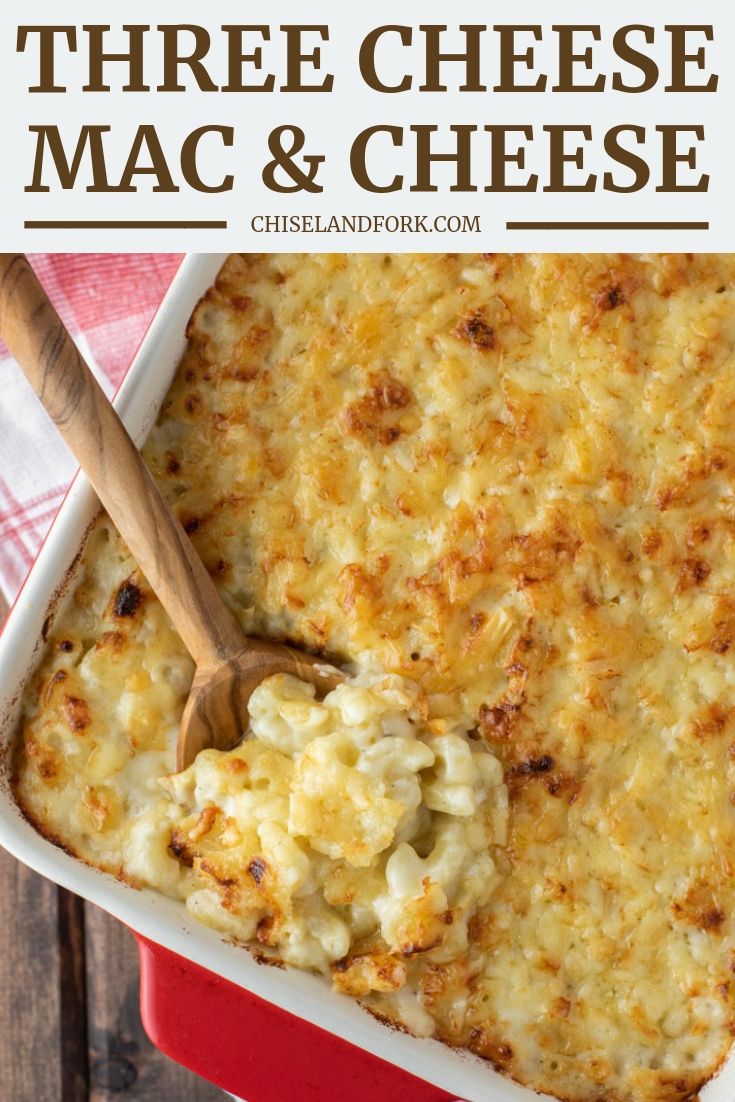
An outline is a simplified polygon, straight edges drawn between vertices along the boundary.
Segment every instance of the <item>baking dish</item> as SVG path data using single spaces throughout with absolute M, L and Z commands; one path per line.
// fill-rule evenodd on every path
M 417 1040 L 378 1022 L 345 997 L 332 993 L 321 979 L 295 971 L 259 965 L 246 951 L 223 942 L 219 935 L 190 918 L 183 905 L 149 891 L 140 892 L 78 862 L 38 835 L 19 814 L 5 781 L 0 792 L 0 843 L 28 865 L 114 914 L 140 936 L 143 1019 L 152 1038 L 169 1055 L 249 1102 L 278 1102 L 296 1097 L 327 1102 L 346 1097 L 428 1102 L 458 1098 L 474 1102 L 522 1102 L 533 1094 L 495 1073 L 487 1063 L 465 1053 L 456 1053 L 433 1041 Z M 85 478 L 77 477 L 6 625 L 0 644 L 0 739 L 6 748 L 14 730 L 21 687 L 33 669 L 42 637 L 74 574 L 74 566 L 98 506 Z M 119 392 L 116 403 L 137 442 L 142 442 L 166 393 L 184 347 L 186 322 L 198 298 L 212 283 L 223 256 L 190 256 L 183 264 Z M 704 1091 L 701 1102 L 731 1102 L 735 1091 L 735 1059 L 731 1059 L 723 1073 Z

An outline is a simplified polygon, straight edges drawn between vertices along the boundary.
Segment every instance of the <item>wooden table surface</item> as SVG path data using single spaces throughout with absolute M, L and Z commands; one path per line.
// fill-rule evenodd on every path
M 0 849 L 0 1102 L 223 1102 L 225 1094 L 168 1059 L 152 1046 L 143 1032 L 138 1007 L 138 959 L 133 936 L 116 919 L 33 873 Z M 0 596 L 0 624 L 6 609 Z

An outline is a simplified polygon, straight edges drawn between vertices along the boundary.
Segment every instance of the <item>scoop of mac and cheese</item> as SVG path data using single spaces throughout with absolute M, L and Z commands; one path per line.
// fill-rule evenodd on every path
M 314 688 L 286 674 L 270 677 L 257 688 L 250 701 L 251 731 L 244 741 L 232 751 L 204 750 L 187 770 L 160 781 L 171 803 L 164 818 L 157 809 L 154 820 L 165 823 L 169 850 L 187 872 L 186 906 L 202 921 L 241 940 L 255 940 L 290 963 L 323 971 L 332 968 L 336 986 L 356 994 L 397 990 L 407 981 L 405 960 L 421 953 L 446 962 L 467 949 L 467 922 L 489 900 L 499 879 L 491 852 L 506 840 L 508 799 L 500 761 L 460 723 L 431 718 L 417 688 L 400 676 L 362 675 L 344 683 L 318 702 Z M 145 817 L 136 825 L 127 864 L 143 874 L 158 863 L 149 848 L 161 850 L 162 839 Z

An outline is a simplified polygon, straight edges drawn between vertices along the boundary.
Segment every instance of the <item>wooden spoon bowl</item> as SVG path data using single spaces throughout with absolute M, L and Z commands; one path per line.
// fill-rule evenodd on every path
M 286 645 L 243 637 L 247 646 L 237 655 L 213 668 L 197 667 L 180 725 L 180 734 L 177 746 L 177 768 L 182 769 L 192 762 L 200 750 L 210 747 L 229 749 L 239 741 L 249 722 L 247 707 L 251 694 L 263 680 L 274 674 L 287 673 L 313 684 L 322 695 L 343 681 L 343 675 L 322 660 Z
M 28 263 L 22 254 L 0 254 L 0 334 L 92 485 L 110 517 L 172 621 L 197 667 L 180 726 L 175 767 L 185 769 L 202 748 L 230 749 L 241 739 L 249 723 L 247 707 L 251 694 L 265 677 L 286 672 L 315 685 L 322 694 L 337 686 L 343 675 L 319 658 L 287 646 L 246 637 L 230 608 L 225 604 L 178 519 L 174 515 L 116 413 L 79 352 Z

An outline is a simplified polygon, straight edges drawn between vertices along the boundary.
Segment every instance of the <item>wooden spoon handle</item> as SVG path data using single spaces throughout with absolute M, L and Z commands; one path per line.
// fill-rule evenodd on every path
M 248 643 L 233 614 L 223 602 L 211 578 L 182 527 L 170 509 L 113 408 L 78 351 L 24 256 L 17 254 L 0 254 L 0 333 L 92 485 L 108 513 L 165 608 L 198 667 L 212 667 L 241 653 Z

